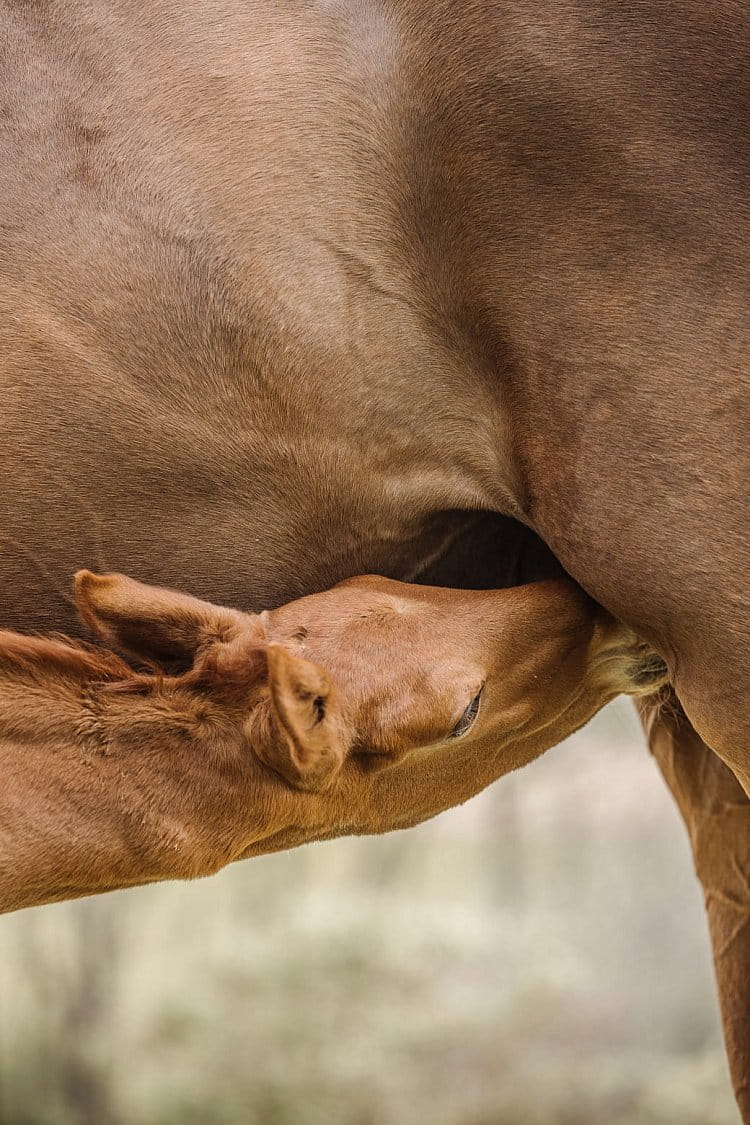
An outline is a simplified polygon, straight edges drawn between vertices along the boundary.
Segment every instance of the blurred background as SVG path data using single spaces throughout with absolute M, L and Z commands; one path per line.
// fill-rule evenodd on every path
M 237 865 L 208 881 L 158 886 L 0 917 L 0 1123 L 6 1125 L 598 1125 L 738 1125 L 721 1044 L 702 903 L 682 825 L 646 748 L 631 705 L 622 699 L 604 710 L 584 731 L 473 801 L 415 830 L 379 838 L 334 841 Z

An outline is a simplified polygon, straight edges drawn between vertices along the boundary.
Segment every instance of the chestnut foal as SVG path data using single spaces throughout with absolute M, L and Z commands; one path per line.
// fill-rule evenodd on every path
M 116 575 L 96 576 L 84 570 L 76 576 L 76 599 L 82 617 L 104 642 L 138 660 L 138 672 L 110 650 L 81 648 L 64 640 L 0 633 L 0 909 L 7 910 L 159 880 L 206 875 L 237 859 L 341 834 L 378 833 L 416 823 L 468 798 L 571 733 L 617 692 L 642 693 L 659 685 L 665 669 L 657 657 L 565 580 L 491 592 L 465 592 L 407 585 L 376 577 L 357 578 L 261 615 L 250 615 Z

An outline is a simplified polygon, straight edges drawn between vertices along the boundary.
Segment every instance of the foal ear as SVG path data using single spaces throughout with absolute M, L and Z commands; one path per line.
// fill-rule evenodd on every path
M 346 749 L 345 729 L 329 677 L 323 668 L 292 653 L 279 644 L 270 644 L 266 651 L 270 697 L 276 723 L 272 735 L 273 742 L 266 750 L 267 762 L 295 786 L 306 789 L 323 788 L 341 768 Z
M 246 616 L 237 611 L 217 606 L 175 591 L 141 583 L 121 574 L 96 575 L 84 569 L 75 575 L 74 584 L 75 599 L 81 619 L 109 645 L 142 659 L 157 661 L 180 659 L 193 660 L 201 646 L 211 641 L 232 639 L 238 632 Z

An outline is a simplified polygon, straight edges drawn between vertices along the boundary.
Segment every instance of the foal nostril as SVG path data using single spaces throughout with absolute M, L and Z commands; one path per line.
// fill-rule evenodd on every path
M 650 645 L 627 630 L 624 638 L 621 629 L 614 637 L 615 644 L 605 644 L 595 660 L 593 667 L 603 673 L 605 681 L 611 689 L 624 694 L 635 695 L 646 695 L 657 691 L 668 683 L 670 678 L 669 669 L 664 659 Z
M 669 681 L 669 669 L 665 660 L 644 641 L 628 650 L 623 670 L 627 683 L 626 691 L 631 695 L 644 695 L 650 692 L 655 692 Z
M 658 689 L 668 682 L 669 675 L 666 663 L 657 653 L 644 644 L 641 649 L 636 653 L 632 662 L 626 669 L 626 674 L 636 693 L 647 693 Z

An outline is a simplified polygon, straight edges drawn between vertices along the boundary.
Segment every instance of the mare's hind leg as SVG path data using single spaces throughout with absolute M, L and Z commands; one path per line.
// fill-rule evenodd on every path
M 665 707 L 646 699 L 640 709 L 652 750 L 684 819 L 692 847 L 696 871 L 703 888 L 708 919 L 729 1064 L 735 1093 L 745 1125 L 750 1125 L 750 800 L 728 767 L 702 742 L 672 695 Z

